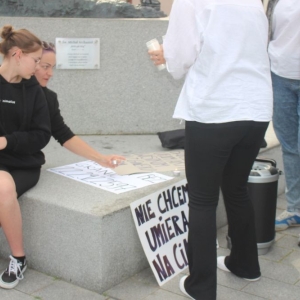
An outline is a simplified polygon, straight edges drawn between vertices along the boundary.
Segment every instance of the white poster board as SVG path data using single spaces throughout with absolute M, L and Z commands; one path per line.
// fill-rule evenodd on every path
M 49 171 L 57 174 L 80 182 L 86 184 L 117 194 L 123 193 L 154 184 L 164 182 L 173 178 L 172 177 L 157 173 L 142 173 L 122 176 L 117 174 L 112 169 L 103 167 L 95 162 L 91 161 L 84 161 L 76 163 L 59 167 L 47 169 Z
M 183 180 L 173 185 L 171 185 L 148 196 L 131 203 L 130 207 L 140 240 L 152 270 L 160 286 L 164 284 L 181 272 L 188 266 L 186 251 L 187 244 L 188 222 L 188 204 L 187 181 Z

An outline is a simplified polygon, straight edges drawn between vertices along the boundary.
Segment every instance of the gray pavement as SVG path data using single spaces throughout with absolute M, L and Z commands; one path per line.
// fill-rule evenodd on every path
M 294 227 L 276 234 L 276 242 L 267 254 L 259 257 L 262 273 L 262 277 L 260 281 L 252 283 L 239 278 L 229 273 L 218 270 L 218 300 L 253 300 L 266 299 L 273 300 L 300 299 L 300 247 L 298 247 L 298 236 L 300 232 L 300 227 Z M 182 300 L 187 299 L 180 291 L 178 285 L 181 274 L 161 287 L 159 287 L 153 274 L 149 267 L 138 274 L 113 287 L 102 294 L 98 294 L 74 285 L 70 282 L 66 282 L 31 269 L 27 270 L 24 278 L 15 289 L 11 290 L 0 289 L 0 300 L 6 300 L 92 300 Z M 218 230 L 218 238 L 220 246 L 218 250 L 218 255 L 225 255 L 230 252 L 227 248 L 226 239 L 227 228 L 226 226 Z M 277 206 L 277 214 L 281 213 L 285 208 L 285 201 L 284 196 L 279 196 Z M 7 266 L 7 261 L 0 258 L 0 268 L 3 269 Z M 183 273 L 187 274 L 187 269 Z

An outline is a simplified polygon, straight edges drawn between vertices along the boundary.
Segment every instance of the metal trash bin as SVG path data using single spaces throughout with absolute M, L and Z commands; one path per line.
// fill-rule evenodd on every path
M 258 251 L 258 255 L 263 255 L 267 253 L 275 240 L 275 224 L 278 188 L 278 180 L 281 173 L 276 167 L 276 161 L 272 159 L 257 158 L 254 163 L 248 179 L 248 188 L 249 196 L 253 204 L 255 216 L 255 224 L 257 243 Z M 227 245 L 230 250 L 231 248 L 231 241 L 229 236 L 227 234 Z

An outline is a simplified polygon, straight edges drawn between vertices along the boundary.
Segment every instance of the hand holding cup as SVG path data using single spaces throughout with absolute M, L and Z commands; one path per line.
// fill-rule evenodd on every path
M 166 62 L 164 57 L 163 46 L 160 44 L 159 43 L 157 39 L 152 39 L 152 40 L 146 43 L 148 49 L 148 53 L 149 55 L 151 60 L 152 60 L 159 70 L 162 70 L 166 68 L 165 64 Z

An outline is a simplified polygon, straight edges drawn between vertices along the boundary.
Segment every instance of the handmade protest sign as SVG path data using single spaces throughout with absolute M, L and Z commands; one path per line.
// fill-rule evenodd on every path
M 131 203 L 130 207 L 140 240 L 152 270 L 160 286 L 164 284 L 185 269 L 188 265 L 186 252 L 187 244 L 188 222 L 188 204 L 187 181 L 184 180 L 169 186 L 141 199 Z

